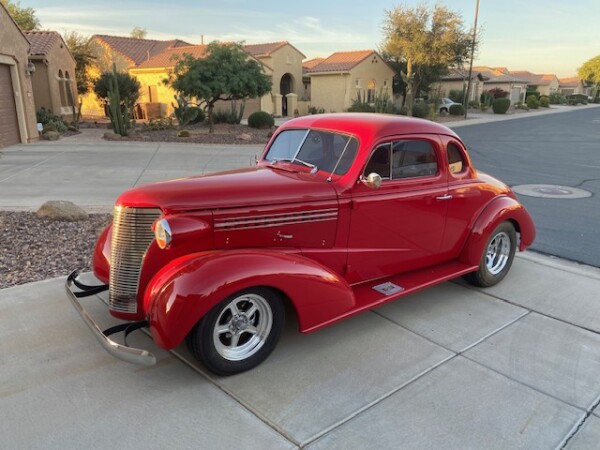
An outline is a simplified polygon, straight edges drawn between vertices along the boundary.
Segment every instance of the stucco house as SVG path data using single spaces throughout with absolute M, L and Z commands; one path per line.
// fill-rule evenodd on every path
M 76 63 L 63 39 L 59 33 L 52 31 L 25 31 L 25 35 L 31 44 L 29 60 L 34 64 L 35 70 L 31 75 L 36 111 L 44 108 L 57 115 L 65 116 L 72 115 L 75 107 L 78 103 L 75 70 Z
M 578 77 L 568 77 L 559 79 L 559 90 L 562 95 L 581 94 L 591 96 L 592 87 L 588 85 L 585 81 Z
M 377 95 L 387 94 L 393 98 L 392 87 L 394 71 L 376 51 L 372 50 L 336 52 L 304 71 L 305 76 L 310 77 L 310 95 L 310 102 L 313 107 L 322 108 L 329 112 L 342 112 L 347 110 L 359 95 L 369 103 L 373 103 Z
M 509 97 L 512 104 L 525 101 L 525 98 L 528 84 L 526 80 L 515 75 L 510 74 L 506 68 L 499 67 L 475 66 L 471 69 L 475 72 L 480 73 L 484 77 L 483 86 L 484 91 L 488 91 L 494 89 L 499 88 L 509 93 L 508 99 Z
M 0 3 L 0 137 L 0 148 L 10 145 L 30 142 L 38 139 L 33 91 L 31 80 L 31 75 L 34 70 L 34 65 L 29 60 L 30 43 L 26 37 L 9 14 L 4 4 Z
M 185 55 L 189 55 L 195 58 L 203 58 L 206 54 L 207 45 L 194 45 L 171 48 L 167 49 L 134 67 L 129 69 L 129 73 L 137 78 L 141 85 L 141 93 L 139 103 L 145 107 L 147 117 L 157 117 L 157 112 L 155 104 L 160 104 L 160 116 L 168 115 L 174 111 L 172 105 L 175 101 L 174 97 L 176 93 L 170 86 L 164 83 L 174 68 L 178 59 Z M 273 105 L 274 101 L 270 93 L 261 98 L 253 99 L 247 99 L 244 113 L 244 117 L 248 117 L 251 113 L 260 110 L 273 112 Z M 262 66 L 264 73 L 269 76 L 273 77 L 273 70 L 259 60 L 255 58 Z M 230 105 L 219 102 L 215 105 L 215 109 L 229 109 Z
M 192 45 L 190 43 L 177 39 L 165 41 L 148 39 L 140 39 L 128 37 L 104 35 L 93 35 L 90 39 L 90 49 L 95 58 L 95 63 L 89 70 L 89 74 L 92 78 L 96 78 L 103 72 L 112 70 L 114 63 L 118 71 L 128 71 L 168 49 Z M 104 109 L 92 91 L 83 97 L 82 108 L 82 115 L 104 117 Z
M 454 68 L 449 70 L 448 74 L 442 77 L 440 81 L 432 84 L 432 89 L 437 96 L 441 98 L 449 96 L 451 90 L 455 90 L 463 92 L 467 89 L 469 77 L 468 70 Z M 475 101 L 479 102 L 480 97 L 484 90 L 484 82 L 490 80 L 480 72 L 472 70 L 471 75 L 471 80 L 469 94 L 467 97 L 466 102 Z
M 523 70 L 517 71 L 509 71 L 509 74 L 526 81 L 528 85 L 529 89 L 534 89 L 542 95 L 550 95 L 551 93 L 559 91 L 559 80 L 555 74 L 537 74 Z
M 284 116 L 292 115 L 297 108 L 298 97 L 302 96 L 304 92 L 302 60 L 307 57 L 287 41 L 281 41 L 272 43 L 244 45 L 244 49 L 251 55 L 272 71 L 271 76 L 273 85 L 271 93 L 272 97 L 272 105 L 262 104 L 260 109 L 278 116 Z

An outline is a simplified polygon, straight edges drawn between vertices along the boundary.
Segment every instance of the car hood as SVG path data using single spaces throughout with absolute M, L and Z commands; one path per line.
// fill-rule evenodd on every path
M 117 199 L 116 205 L 131 207 L 159 207 L 166 213 L 173 213 L 185 211 L 233 208 L 231 207 L 283 204 L 291 202 L 309 202 L 336 198 L 336 193 L 332 185 L 320 175 L 262 166 L 248 168 L 151 184 L 128 190 Z

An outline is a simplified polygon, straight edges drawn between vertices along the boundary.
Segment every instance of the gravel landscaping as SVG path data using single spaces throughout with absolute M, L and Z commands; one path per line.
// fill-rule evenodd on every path
M 89 270 L 95 242 L 103 229 L 112 219 L 111 214 L 90 214 L 88 220 L 73 222 L 58 221 L 39 217 L 34 212 L 18 212 L 0 211 L 0 228 L 3 232 L 3 238 L 0 242 L 0 289 L 35 281 L 54 278 L 67 275 L 76 268 L 85 268 Z

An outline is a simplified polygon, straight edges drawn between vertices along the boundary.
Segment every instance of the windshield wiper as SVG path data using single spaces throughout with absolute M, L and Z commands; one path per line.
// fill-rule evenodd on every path
M 272 164 L 276 162 L 281 162 L 279 161 L 294 163 L 298 162 L 302 165 L 311 169 L 311 173 L 316 173 L 318 169 L 316 165 L 307 162 L 299 159 L 297 158 L 289 159 L 291 158 L 277 158 L 277 159 L 270 160 Z

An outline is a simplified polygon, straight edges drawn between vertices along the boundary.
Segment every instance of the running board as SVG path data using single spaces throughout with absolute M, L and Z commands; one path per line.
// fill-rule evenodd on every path
M 445 282 L 477 270 L 478 266 L 465 264 L 457 261 L 452 261 L 422 269 L 404 273 L 359 284 L 352 286 L 355 300 L 355 307 L 338 317 L 309 329 L 303 330 L 303 332 L 311 332 L 363 312 L 432 286 Z

